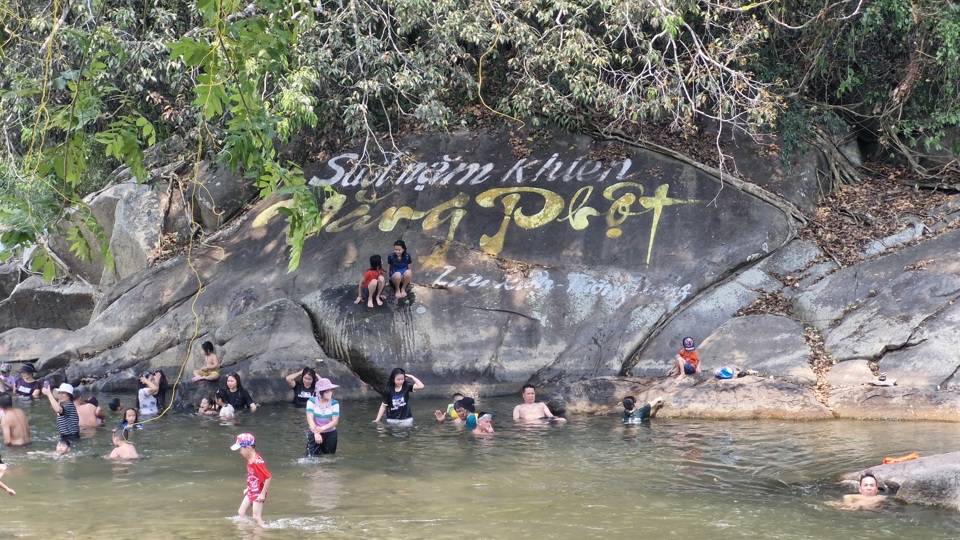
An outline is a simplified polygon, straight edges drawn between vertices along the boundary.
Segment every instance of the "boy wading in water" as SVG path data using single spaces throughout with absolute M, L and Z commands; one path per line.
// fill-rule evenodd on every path
M 244 492 L 244 497 L 238 511 L 239 516 L 244 517 L 252 503 L 252 517 L 260 527 L 265 527 L 262 518 L 262 510 L 271 479 L 271 474 L 267 469 L 263 459 L 255 449 L 255 437 L 249 433 L 242 433 L 237 436 L 235 444 L 231 446 L 231 450 L 235 451 L 239 450 L 240 454 L 246 459 L 247 471 L 247 486 Z

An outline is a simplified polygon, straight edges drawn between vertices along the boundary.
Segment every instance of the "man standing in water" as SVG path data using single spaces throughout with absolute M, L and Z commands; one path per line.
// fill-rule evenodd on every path
M 11 395 L 5 393 L 0 395 L 0 410 L 3 413 L 0 422 L 5 446 L 25 446 L 30 443 L 29 430 L 29 425 L 25 414 L 19 409 L 14 408 Z
M 872 474 L 868 472 L 861 475 L 859 482 L 859 494 L 848 494 L 843 497 L 843 506 L 849 509 L 872 509 L 885 500 L 886 496 L 878 495 L 878 483 L 876 477 Z
M 522 395 L 525 402 L 516 406 L 513 411 L 513 417 L 514 421 L 526 421 L 555 420 L 559 422 L 565 422 L 564 418 L 554 416 L 545 403 L 536 401 L 536 389 L 532 384 L 527 384 L 522 387 Z

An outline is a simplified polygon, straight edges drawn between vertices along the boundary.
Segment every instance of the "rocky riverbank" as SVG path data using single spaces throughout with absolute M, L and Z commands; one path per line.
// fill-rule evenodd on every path
M 407 157 L 373 167 L 348 150 L 304 166 L 322 200 L 324 233 L 305 242 L 298 270 L 289 273 L 282 199 L 257 200 L 244 179 L 204 164 L 192 178 L 193 167 L 154 164 L 172 183 L 155 189 L 119 181 L 87 202 L 108 237 L 117 263 L 76 260 L 61 238 L 49 240 L 72 275 L 50 286 L 13 263 L 0 269 L 0 358 L 34 362 L 41 373 L 95 390 L 134 390 L 136 374 L 147 368 L 189 373 L 200 365 L 199 342 L 212 340 L 226 372 L 237 371 L 260 403 L 290 399 L 283 376 L 308 364 L 340 385 L 344 399 L 373 398 L 394 365 L 404 367 L 425 381 L 427 394 L 509 395 L 526 382 L 558 388 L 553 402 L 569 414 L 610 411 L 625 394 L 666 397 L 665 415 L 706 418 L 851 418 L 960 420 L 956 389 L 960 280 L 958 202 L 943 197 L 909 221 L 875 229 L 884 233 L 855 254 L 823 244 L 824 233 L 804 234 L 817 217 L 820 157 L 808 154 L 785 167 L 767 147 L 742 141 L 727 141 L 741 173 L 720 181 L 711 169 L 639 148 L 577 136 L 555 135 L 532 142 L 520 153 L 507 134 L 492 132 L 424 135 L 404 140 Z M 386 306 L 372 308 L 352 303 L 370 254 L 387 255 L 400 237 L 414 255 L 414 283 L 403 300 L 389 287 Z M 706 373 L 680 382 L 662 378 L 685 335 L 695 337 Z M 725 365 L 757 371 L 760 375 L 725 381 L 714 380 L 711 372 Z M 177 396 L 185 406 L 209 391 L 209 384 L 184 383 Z M 897 386 L 871 385 L 881 371 Z M 885 196 L 901 196 L 894 186 Z

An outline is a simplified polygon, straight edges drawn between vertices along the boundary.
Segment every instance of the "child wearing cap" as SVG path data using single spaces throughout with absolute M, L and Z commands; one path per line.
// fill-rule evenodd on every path
M 700 359 L 698 354 L 695 350 L 695 344 L 692 337 L 685 337 L 682 341 L 682 348 L 675 357 L 675 363 L 668 372 L 667 376 L 675 376 L 678 381 L 683 379 L 688 375 L 700 372 Z
M 255 448 L 255 437 L 249 433 L 242 433 L 237 436 L 235 444 L 230 447 L 232 451 L 238 451 L 246 459 L 247 471 L 247 485 L 242 502 L 238 511 L 239 516 L 244 517 L 252 504 L 252 517 L 260 527 L 265 527 L 262 518 L 262 512 L 263 504 L 266 498 L 271 479 L 271 475 L 265 465 L 264 461 Z
M 15 390 L 16 377 L 11 375 L 12 367 L 9 363 L 3 363 L 0 367 L 0 387 L 4 393 Z

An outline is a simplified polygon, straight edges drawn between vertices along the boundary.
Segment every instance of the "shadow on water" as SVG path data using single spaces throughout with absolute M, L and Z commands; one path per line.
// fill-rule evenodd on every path
M 34 444 L 28 449 L 4 449 L 3 456 L 10 466 L 3 480 L 19 493 L 4 500 L 4 537 L 29 538 L 301 538 L 319 533 L 328 538 L 439 539 L 609 538 L 616 537 L 843 539 L 868 533 L 873 538 L 956 538 L 960 522 L 956 512 L 891 503 L 876 511 L 842 512 L 826 506 L 847 492 L 835 482 L 841 473 L 879 464 L 884 457 L 917 451 L 924 455 L 954 450 L 960 427 L 954 424 L 857 422 L 703 422 L 656 419 L 648 425 L 622 426 L 615 416 L 574 418 L 564 425 L 541 423 L 517 425 L 510 421 L 513 399 L 484 399 L 482 408 L 493 412 L 496 435 L 479 439 L 450 423 L 437 423 L 430 413 L 446 403 L 414 399 L 415 426 L 407 428 L 372 423 L 378 403 L 343 403 L 338 454 L 306 458 L 303 412 L 281 404 L 242 414 L 231 424 L 179 412 L 149 423 L 131 436 L 143 459 L 121 464 L 104 459 L 112 447 L 107 427 L 76 443 L 70 456 L 59 458 L 27 452 L 53 449 L 56 439 L 53 413 L 46 403 L 25 407 L 33 427 Z M 274 479 L 264 511 L 265 530 L 235 517 L 245 482 L 244 458 L 228 449 L 239 431 L 251 431 Z M 120 417 L 110 416 L 107 423 L 112 428 Z

